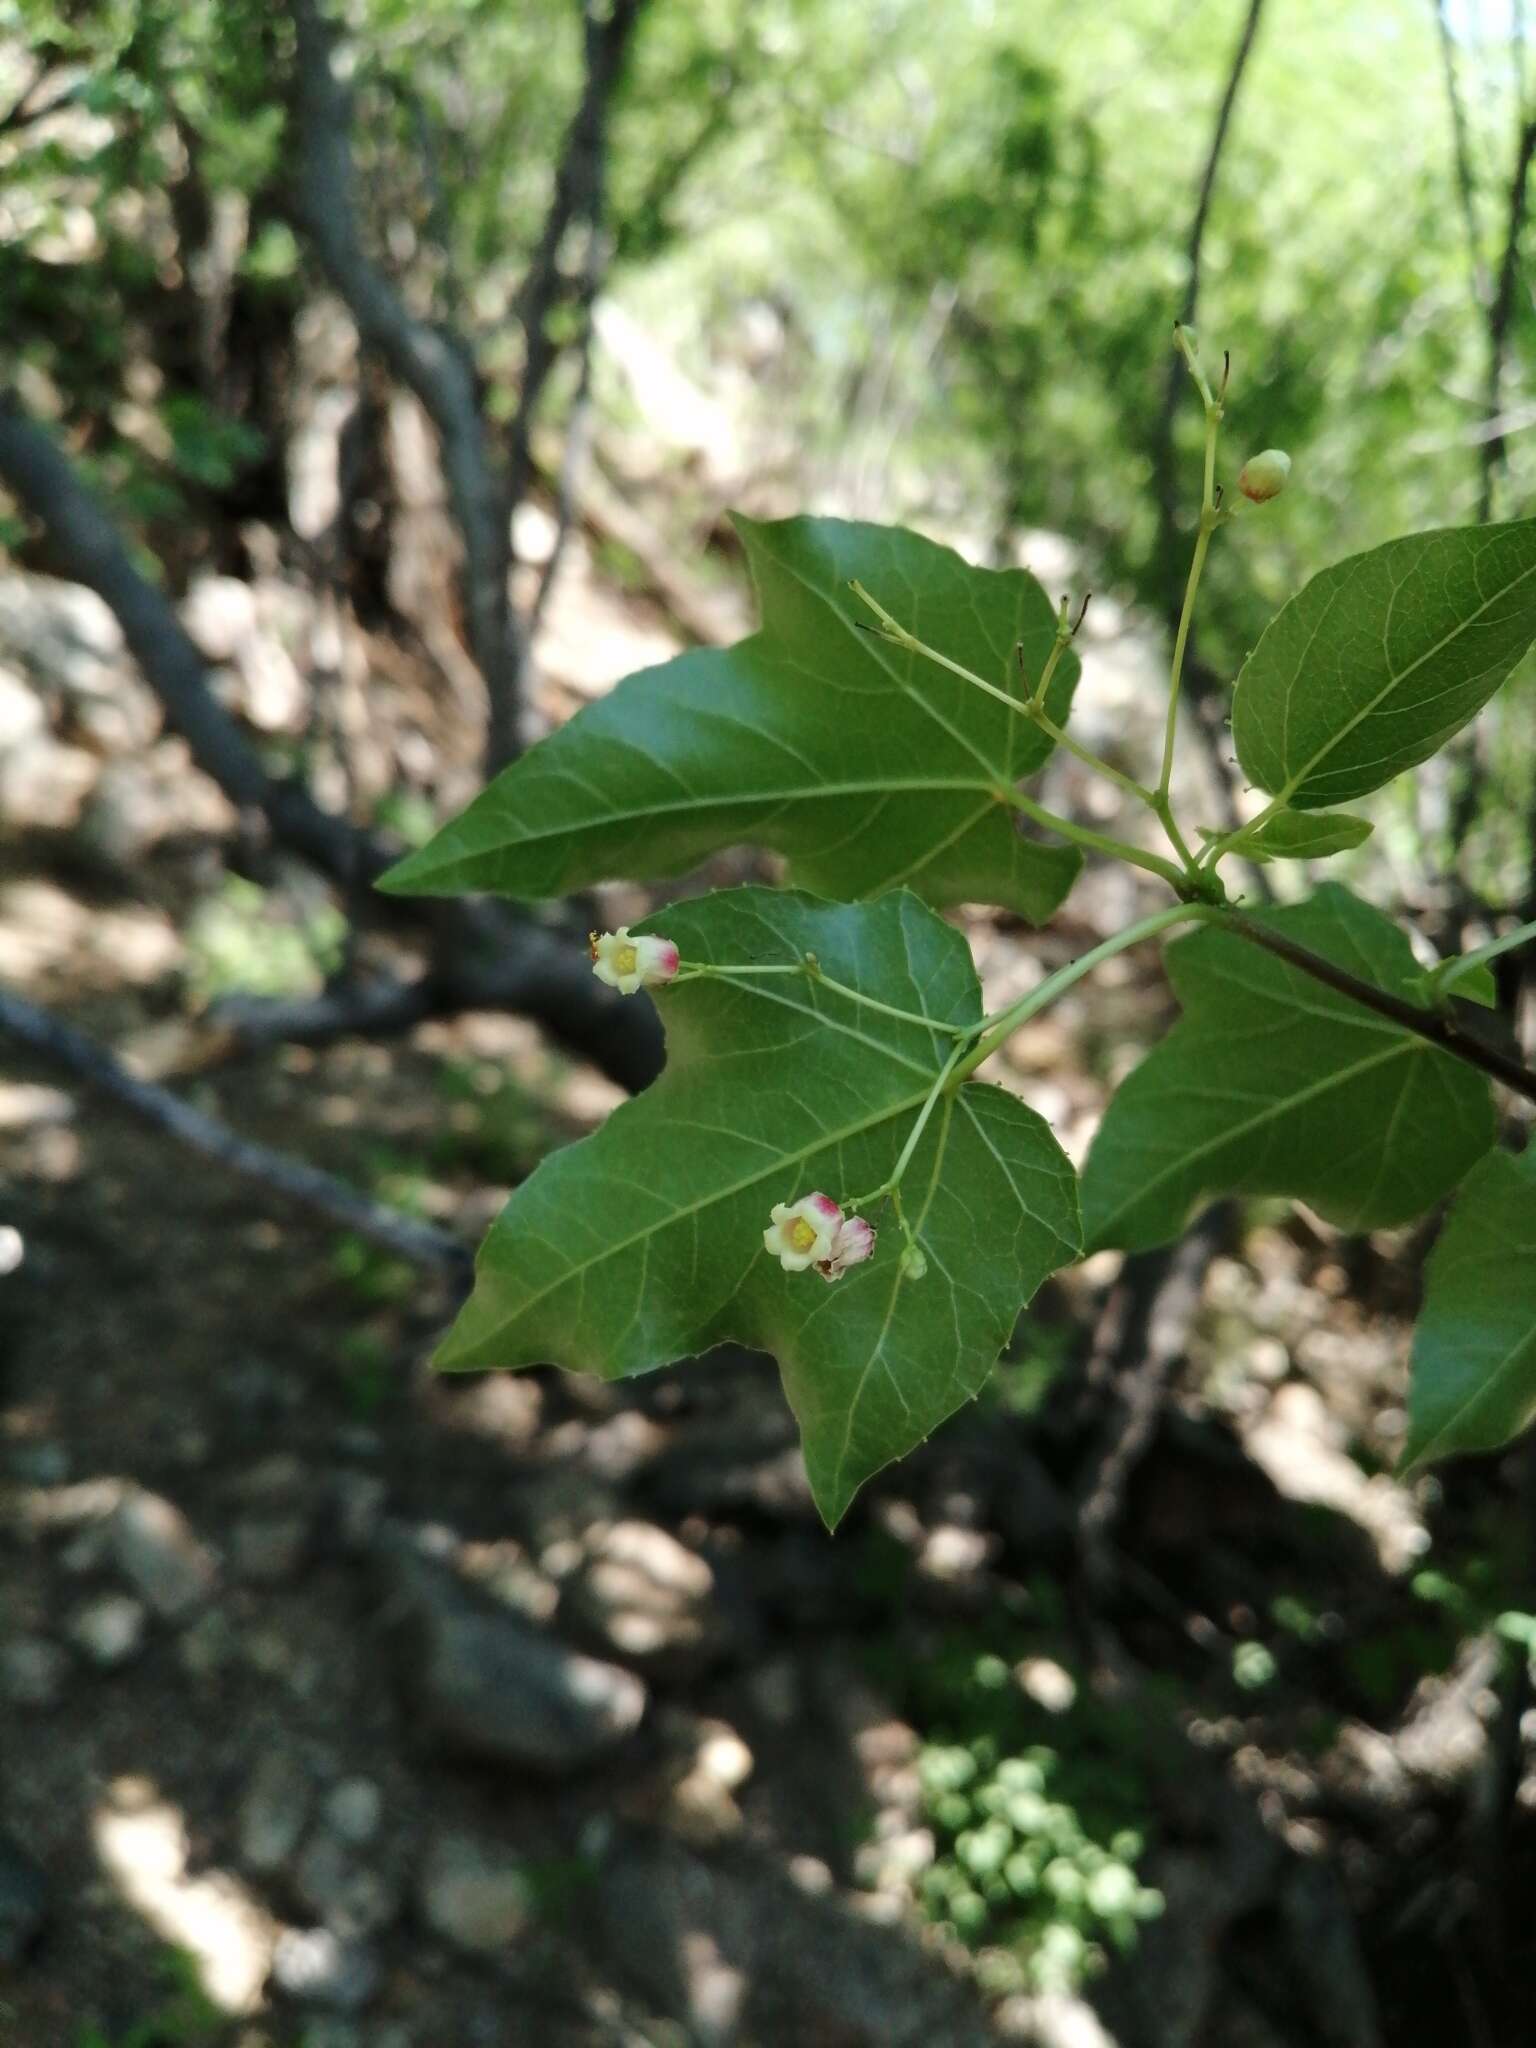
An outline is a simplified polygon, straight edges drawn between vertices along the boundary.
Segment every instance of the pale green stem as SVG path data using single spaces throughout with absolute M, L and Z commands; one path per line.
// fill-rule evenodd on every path
M 669 985 L 674 986 L 692 979 L 703 978 L 731 981 L 768 976 L 799 975 L 867 1008 L 897 1020 L 950 1036 L 967 1039 L 973 1035 L 973 1027 L 953 1023 L 905 1010 L 865 994 L 825 974 L 818 965 L 812 966 L 802 961 L 789 964 L 735 965 L 724 967 L 708 963 L 691 963 L 682 967 Z
M 1183 669 L 1198 590 L 1211 538 L 1219 521 L 1215 495 L 1215 460 L 1218 434 L 1224 407 L 1212 394 L 1181 328 L 1175 334 L 1202 396 L 1205 409 L 1205 441 L 1202 502 L 1199 528 L 1177 631 L 1171 671 L 1169 701 L 1161 772 L 1157 792 L 1166 804 L 1171 785 Z
M 1181 353 L 1205 405 L 1209 408 L 1216 402 L 1209 386 L 1191 338 L 1191 330 L 1176 321 L 1174 329 L 1175 343 Z
M 1032 713 L 1044 711 L 1048 688 L 1061 659 L 1076 633 L 1073 629 L 1066 629 L 1064 623 L 1058 631 L 1039 678 L 1029 698 L 1029 708 Z
M 1123 951 L 1182 922 L 1218 922 L 1223 913 L 1212 905 L 1183 904 L 1155 913 L 1122 930 L 1056 972 L 1018 1001 L 984 1020 L 983 1035 L 948 1076 L 949 1086 L 959 1085 L 999 1048 L 1018 1028 L 1099 965 Z
M 1136 866 L 1159 877 L 1181 894 L 1188 886 L 1186 875 L 1171 863 L 1159 856 L 1059 816 L 1017 790 L 1005 791 L 1006 802 L 1037 824 L 1078 845 Z
M 1273 816 L 1285 808 L 1288 801 L 1288 793 L 1284 792 L 1271 799 L 1255 817 L 1232 832 L 1210 842 L 1201 854 L 1198 866 L 1213 869 L 1239 837 L 1244 837 L 1256 831 Z
M 1079 743 L 1032 700 L 1026 715 L 1056 743 L 1102 775 L 1138 801 L 1156 810 L 1155 794 L 1132 777 L 1123 773 Z
M 956 1044 L 939 1071 L 918 1113 L 913 1126 L 890 1174 L 880 1186 L 866 1194 L 849 1198 L 846 1207 L 856 1210 L 895 1194 L 915 1153 L 936 1105 L 948 1086 L 957 1064 L 965 1053 L 966 1044 Z M 976 1026 L 967 1028 L 966 1039 L 973 1037 Z
M 1196 598 L 1213 529 L 1202 510 L 1201 524 L 1196 542 L 1177 631 L 1170 678 L 1170 691 L 1161 774 L 1157 792 L 1166 799 L 1171 785 L 1183 669 Z
M 1523 945 L 1536 941 L 1536 921 L 1531 921 L 1449 963 L 1437 987 L 1441 998 L 1451 994 L 1456 984 L 1475 968 Z
M 1172 813 L 1171 804 L 1166 795 L 1155 798 L 1152 806 L 1169 840 L 1188 872 L 1196 872 L 1198 865 Z

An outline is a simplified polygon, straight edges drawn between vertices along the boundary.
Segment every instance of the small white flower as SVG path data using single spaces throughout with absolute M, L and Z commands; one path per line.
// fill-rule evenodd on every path
M 873 1252 L 876 1236 L 875 1230 L 864 1217 L 854 1216 L 839 1222 L 833 1241 L 830 1256 L 817 1264 L 817 1271 L 830 1283 L 841 1277 L 848 1268 L 867 1259 Z
M 771 1212 L 772 1222 L 763 1234 L 765 1249 L 778 1259 L 786 1272 L 799 1272 L 831 1261 L 843 1217 L 840 1206 L 824 1193 L 815 1192 L 791 1204 L 775 1204 Z
M 1291 458 L 1283 450 L 1269 449 L 1249 458 L 1239 473 L 1238 486 L 1242 493 L 1252 501 L 1262 503 L 1277 497 L 1286 487 L 1291 469 Z
M 661 985 L 669 981 L 679 972 L 679 950 L 674 942 L 655 936 L 631 936 L 627 926 L 620 926 L 616 932 L 590 935 L 590 951 L 595 977 L 626 995 L 631 995 L 641 988 Z

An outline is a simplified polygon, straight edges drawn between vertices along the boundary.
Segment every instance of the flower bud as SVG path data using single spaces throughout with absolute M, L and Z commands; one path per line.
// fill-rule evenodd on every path
M 1243 495 L 1254 502 L 1263 503 L 1277 497 L 1286 487 L 1291 468 L 1291 458 L 1283 450 L 1269 449 L 1249 458 L 1239 474 L 1238 486 Z
M 874 1249 L 876 1233 L 867 1220 L 854 1215 L 839 1223 L 829 1257 L 817 1263 L 817 1270 L 828 1283 L 837 1280 L 850 1267 L 870 1257 Z
M 928 1262 L 926 1256 L 914 1241 L 903 1249 L 900 1260 L 900 1272 L 909 1280 L 918 1281 L 925 1277 L 928 1269 Z

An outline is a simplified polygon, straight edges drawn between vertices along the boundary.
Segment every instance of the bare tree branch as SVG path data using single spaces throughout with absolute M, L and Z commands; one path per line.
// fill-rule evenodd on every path
M 350 96 L 336 74 L 331 39 L 316 0 L 289 0 L 297 37 L 294 92 L 298 154 L 296 169 L 296 207 L 328 278 L 350 311 L 365 347 L 377 352 L 420 402 L 437 429 L 452 509 L 464 545 L 463 596 L 469 647 L 484 680 L 488 703 L 487 758 L 492 770 L 514 757 L 520 745 L 519 685 L 524 666 L 520 629 L 509 598 L 511 494 L 491 455 L 491 439 L 482 413 L 477 371 L 463 340 L 415 316 L 367 255 L 358 221 L 350 143 Z
M 583 0 L 584 85 L 566 135 L 541 236 L 513 309 L 525 336 L 525 356 L 518 402 L 508 439 L 510 498 L 514 506 L 522 502 L 533 480 L 532 433 L 544 390 L 561 351 L 550 317 L 565 297 L 575 296 L 586 347 L 590 347 L 589 323 L 606 262 L 605 215 L 608 130 L 612 103 L 644 0 Z M 562 276 L 559 257 L 573 228 L 585 234 L 585 244 L 574 286 Z
M 579 483 L 587 461 L 591 438 L 591 381 L 594 340 L 593 310 L 589 305 L 584 313 L 578 348 L 577 379 L 565 431 L 556 486 L 556 525 L 548 557 L 541 568 L 528 619 L 529 641 L 536 635 L 547 609 L 575 519 Z
M 1503 405 L 1503 383 L 1508 359 L 1510 331 L 1521 264 L 1521 253 L 1532 161 L 1536 154 L 1536 116 L 1522 113 L 1507 200 L 1505 238 L 1498 276 L 1487 318 L 1489 356 L 1485 397 L 1485 416 L 1491 429 L 1481 443 L 1482 476 L 1479 518 L 1486 522 L 1492 515 L 1495 478 L 1507 461 L 1507 447 L 1501 420 Z
M 238 725 L 209 689 L 205 663 L 165 597 L 138 572 L 121 538 L 48 433 L 26 417 L 13 394 L 0 392 L 0 478 L 45 527 L 58 573 L 95 591 L 116 616 L 130 650 L 161 702 L 171 725 L 187 739 L 195 760 L 239 807 L 264 813 L 275 836 L 338 881 L 376 877 L 393 858 L 387 848 L 369 841 L 347 822 L 321 810 L 301 784 L 273 779 Z
M 193 1151 L 403 1258 L 444 1271 L 459 1292 L 467 1289 L 473 1267 L 469 1249 L 450 1233 L 391 1208 L 320 1168 L 241 1136 L 164 1088 L 133 1075 L 112 1053 L 68 1024 L 6 990 L 0 988 L 0 1032 L 74 1074 Z
M 1452 136 L 1457 191 L 1462 215 L 1474 295 L 1479 306 L 1486 311 L 1491 301 L 1491 287 L 1484 259 L 1477 215 L 1476 186 L 1472 165 L 1470 139 L 1456 71 L 1455 49 L 1446 0 L 1429 0 L 1435 16 Z
M 320 809 L 302 782 L 272 778 L 242 729 L 213 695 L 203 659 L 166 598 L 135 568 L 122 539 L 49 435 L 25 416 L 13 396 L 0 391 L 0 478 L 45 529 L 59 573 L 94 590 L 115 614 L 137 664 L 172 724 L 188 741 L 194 758 L 240 809 L 263 814 L 273 837 L 348 891 L 355 890 L 381 917 L 408 918 L 431 934 L 436 949 L 431 979 L 436 1015 L 478 1006 L 505 1007 L 527 1015 L 631 1091 L 646 1085 L 661 1068 L 661 1027 L 649 1007 L 615 998 L 591 977 L 585 955 L 572 936 L 488 904 L 384 899 L 366 889 L 395 858 L 395 848 L 346 819 Z

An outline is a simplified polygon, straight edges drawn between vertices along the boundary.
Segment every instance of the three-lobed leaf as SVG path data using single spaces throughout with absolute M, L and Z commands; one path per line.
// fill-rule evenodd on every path
M 1459 1191 L 1427 1266 L 1424 1305 L 1414 1336 L 1408 1436 L 1403 1463 L 1409 1469 L 1453 1453 L 1498 1448 L 1536 1419 L 1536 1147 L 1518 1155 L 1496 1150 L 1479 1164 Z
M 1494 1141 L 1495 1125 L 1488 1084 L 1480 1073 L 1234 933 L 1209 927 L 1169 945 L 1165 958 L 1183 1018 L 1114 1094 L 1083 1171 L 1083 1201 L 1088 1245 L 1140 1249 L 1174 1240 L 1199 1201 L 1233 1193 L 1274 1194 L 1304 1200 L 1344 1228 L 1363 1229 L 1407 1222 L 1449 1191 Z M 1338 885 L 1327 885 L 1305 902 L 1263 913 L 1256 920 L 1395 995 L 1412 995 L 1420 975 L 1407 939 L 1389 920 Z
M 549 898 L 615 876 L 644 879 L 678 875 L 723 847 L 749 842 L 785 854 L 794 883 L 846 902 L 907 885 L 935 904 L 988 901 L 1044 922 L 1064 898 L 1081 864 L 1075 850 L 1022 837 L 1006 792 L 1045 763 L 1051 744 L 1037 727 L 973 685 L 863 629 L 869 616 L 846 586 L 857 578 L 911 631 L 1012 695 L 1025 690 L 1014 650 L 1022 646 L 1025 672 L 1037 675 L 1055 637 L 1055 612 L 1026 572 L 976 569 L 951 550 L 897 528 L 799 517 L 771 524 L 737 521 L 761 599 L 762 631 L 726 650 L 697 650 L 628 678 L 509 767 L 456 819 L 389 873 L 381 886 L 405 894 L 485 890 L 521 899 Z M 1065 719 L 1078 666 L 1070 655 L 1059 665 L 1048 702 L 1055 718 Z
M 1272 620 L 1240 672 L 1233 699 L 1233 730 L 1239 762 L 1250 781 L 1299 810 L 1315 810 L 1357 799 L 1431 756 L 1485 704 L 1536 638 L 1536 520 L 1415 534 L 1347 559 L 1316 575 Z
M 813 1493 L 830 1525 L 870 1474 L 910 1450 L 980 1387 L 1040 1281 L 1081 1251 L 1076 1177 L 1046 1124 L 1013 1095 L 969 1081 L 940 1102 L 902 1182 L 906 1212 L 928 1264 L 923 1279 L 903 1277 L 900 1234 L 886 1213 L 873 1257 L 830 1285 L 813 1272 L 788 1275 L 762 1245 L 771 1206 L 820 1189 L 840 1201 L 883 1184 L 956 1037 L 941 1026 L 975 1026 L 981 996 L 966 940 L 905 890 L 866 906 L 833 905 L 794 894 L 747 888 L 673 906 L 658 920 L 689 962 L 780 965 L 815 954 L 821 974 L 683 981 L 658 993 L 669 1045 L 664 1075 L 591 1136 L 550 1156 L 513 1195 L 478 1257 L 475 1290 L 436 1358 L 444 1370 L 551 1362 L 617 1379 L 732 1340 L 773 1352 L 800 1426 Z M 828 978 L 934 1025 L 891 1016 L 828 987 Z

